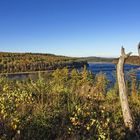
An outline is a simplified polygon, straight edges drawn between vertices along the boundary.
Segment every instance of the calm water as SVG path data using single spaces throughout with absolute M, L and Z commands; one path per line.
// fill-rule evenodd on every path
M 105 74 L 106 74 L 107 79 L 112 83 L 115 83 L 116 79 L 116 65 L 109 63 L 89 63 L 89 65 L 88 69 L 92 71 L 94 75 L 95 74 L 99 73 L 101 72 Z M 9 73 L 8 78 L 13 79 L 17 79 L 22 80 L 26 79 L 30 77 L 31 79 L 35 79 L 33 78 L 37 77 L 37 72 L 36 74 L 34 73 L 27 73 L 23 74 L 10 74 Z M 125 75 L 127 79 L 131 79 L 129 72 L 132 70 L 139 68 L 140 68 L 140 66 L 126 64 L 124 68 L 125 70 Z M 140 81 L 140 70 L 136 72 L 136 75 L 137 81 Z
M 116 81 L 116 66 L 115 64 L 107 63 L 89 63 L 89 68 L 87 68 L 93 72 L 93 74 L 97 74 L 97 73 L 101 72 L 106 74 L 108 80 L 113 83 Z M 140 66 L 133 65 L 127 64 L 126 63 L 124 67 L 125 73 L 125 75 L 127 79 L 130 79 L 131 78 L 129 73 L 130 71 L 135 69 L 140 68 Z M 140 79 L 140 71 L 139 69 L 136 73 L 136 78 L 138 82 Z

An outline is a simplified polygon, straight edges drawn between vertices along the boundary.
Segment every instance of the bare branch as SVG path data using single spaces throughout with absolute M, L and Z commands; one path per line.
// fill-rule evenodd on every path
M 126 54 L 125 58 L 127 58 L 133 53 L 131 52 L 127 54 Z
M 122 45 L 121 52 L 121 56 L 125 58 L 127 58 L 133 53 L 131 52 L 127 54 L 125 54 L 125 50 L 123 46 Z

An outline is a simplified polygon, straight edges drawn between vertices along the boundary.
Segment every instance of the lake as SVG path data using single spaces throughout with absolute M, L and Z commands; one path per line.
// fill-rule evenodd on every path
M 89 65 L 88 69 L 91 71 L 92 71 L 93 74 L 96 74 L 100 72 L 104 73 L 109 81 L 113 83 L 116 81 L 116 65 L 111 63 L 89 63 Z M 124 65 L 125 77 L 128 79 L 132 78 L 130 77 L 130 73 L 128 73 L 132 70 L 134 70 L 140 68 L 140 66 L 133 65 L 127 64 Z M 138 82 L 140 79 L 140 70 L 137 70 L 136 74 L 136 78 Z
M 116 79 L 116 65 L 111 63 L 89 63 L 89 65 L 88 70 L 92 71 L 92 72 L 95 76 L 96 74 L 101 72 L 105 74 L 107 78 L 110 82 L 111 83 L 115 83 Z M 8 78 L 12 79 L 16 79 L 20 80 L 27 79 L 30 77 L 32 79 L 36 79 L 38 76 L 37 77 L 38 73 L 36 72 L 28 72 L 30 73 L 26 72 L 28 73 L 22 73 L 12 74 L 8 74 Z M 126 63 L 124 67 L 125 73 L 125 75 L 127 79 L 130 79 L 130 74 L 128 73 L 132 70 L 140 68 L 140 66 L 133 65 L 127 64 Z M 137 82 L 138 81 L 140 81 L 140 71 L 139 69 L 136 73 Z M 41 73 L 47 74 L 48 71 L 44 71 Z

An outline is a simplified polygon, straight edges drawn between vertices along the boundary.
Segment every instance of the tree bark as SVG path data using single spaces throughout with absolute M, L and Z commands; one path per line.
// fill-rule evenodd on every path
M 122 47 L 121 51 L 121 55 L 118 62 L 117 67 L 117 77 L 118 79 L 119 93 L 121 105 L 123 116 L 125 127 L 129 129 L 131 131 L 133 130 L 134 126 L 133 120 L 131 114 L 131 113 L 128 102 L 127 92 L 125 80 L 124 75 L 124 65 L 125 61 L 131 54 L 132 53 L 126 54 L 125 55 L 125 51 L 123 47 Z
M 140 43 L 139 41 L 138 48 L 138 52 L 140 58 Z

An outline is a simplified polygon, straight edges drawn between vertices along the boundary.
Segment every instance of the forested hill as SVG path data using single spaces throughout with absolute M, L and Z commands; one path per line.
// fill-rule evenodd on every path
M 140 57 L 138 56 L 131 56 L 127 59 L 126 59 L 125 63 L 127 64 L 140 65 Z M 114 59 L 113 62 L 114 63 L 116 64 L 118 62 L 118 58 L 116 59 Z
M 58 68 L 62 68 L 66 66 L 69 68 L 76 67 L 82 67 L 85 65 L 87 65 L 87 62 L 85 61 L 79 60 L 76 58 L 67 57 L 63 56 L 59 56 L 51 54 L 47 54 L 33 53 L 14 53 L 4 52 L 0 52 L 0 72 L 3 73 L 10 73 L 23 72 L 40 71 L 49 70 L 53 70 Z
M 114 58 L 110 58 L 102 57 L 96 57 L 93 56 L 89 57 L 82 57 L 78 59 L 81 60 L 85 60 L 89 62 L 111 62 L 115 59 Z

